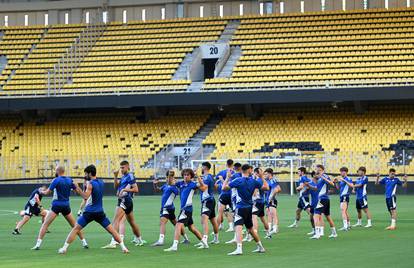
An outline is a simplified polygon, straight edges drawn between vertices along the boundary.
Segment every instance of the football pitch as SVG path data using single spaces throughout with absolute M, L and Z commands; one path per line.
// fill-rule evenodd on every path
M 167 229 L 165 246 L 153 248 L 149 245 L 158 239 L 160 196 L 139 196 L 135 198 L 134 211 L 136 219 L 148 244 L 142 247 L 137 247 L 131 244 L 132 234 L 128 226 L 125 240 L 131 254 L 125 255 L 118 249 L 101 249 L 100 247 L 109 243 L 110 237 L 97 223 L 92 223 L 84 230 L 90 249 L 82 249 L 79 239 L 75 240 L 66 255 L 58 255 L 57 251 L 62 245 L 70 229 L 63 217 L 59 216 L 50 228 L 51 233 L 46 235 L 41 250 L 37 251 L 30 250 L 35 242 L 40 225 L 38 217 L 34 217 L 23 229 L 21 236 L 13 236 L 11 233 L 20 216 L 13 213 L 22 210 L 26 202 L 26 198 L 0 198 L 0 267 L 169 267 L 252 267 L 336 267 L 414 267 L 414 196 L 398 196 L 398 218 L 396 231 L 385 231 L 384 228 L 389 225 L 389 217 L 383 195 L 369 196 L 369 207 L 373 216 L 374 227 L 370 229 L 354 228 L 348 232 L 338 231 L 339 236 L 335 239 L 327 239 L 330 229 L 325 227 L 325 237 L 318 241 L 310 240 L 306 234 L 311 230 L 307 215 L 303 214 L 299 228 L 295 229 L 286 228 L 292 222 L 297 201 L 296 197 L 284 195 L 278 197 L 279 204 L 280 232 L 269 240 L 265 239 L 262 230 L 260 234 L 267 252 L 263 254 L 254 254 L 250 252 L 256 247 L 254 242 L 244 244 L 244 256 L 227 256 L 227 253 L 233 251 L 236 245 L 223 244 L 233 237 L 233 233 L 220 232 L 220 245 L 213 245 L 207 250 L 198 249 L 193 246 L 197 241 L 193 235 L 189 234 L 192 245 L 180 245 L 178 253 L 163 252 L 163 249 L 171 246 L 173 230 L 170 224 Z M 338 229 L 342 226 L 338 196 L 331 196 L 331 212 Z M 104 204 L 107 215 L 112 219 L 116 202 L 115 197 L 105 197 Z M 197 228 L 201 229 L 199 213 L 199 196 L 194 196 L 194 218 Z M 350 202 L 351 224 L 355 222 L 356 215 L 354 195 Z M 71 200 L 72 211 L 76 212 L 81 200 L 76 197 Z M 45 207 L 49 206 L 50 198 L 46 197 L 43 201 Z M 367 223 L 364 215 L 362 223 Z M 174 204 L 178 205 L 178 199 Z

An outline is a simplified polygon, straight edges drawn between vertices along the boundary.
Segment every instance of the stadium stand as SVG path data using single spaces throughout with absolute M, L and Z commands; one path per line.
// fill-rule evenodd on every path
M 19 67 L 25 60 L 27 56 L 33 48 L 40 40 L 45 30 L 40 27 L 33 26 L 29 27 L 1 27 L 0 31 L 4 34 L 0 43 L 0 55 L 7 57 L 7 63 L 2 71 L 0 78 L 0 85 L 5 89 L 7 88 L 6 84 L 10 83 L 13 75 Z
M 217 149 L 209 156 L 213 159 L 238 158 L 253 158 L 279 156 L 289 153 L 307 154 L 317 159 L 322 150 L 325 156 L 329 154 L 326 165 L 335 171 L 339 169 L 342 164 L 356 170 L 357 165 L 366 165 L 371 173 L 381 172 L 386 173 L 387 165 L 401 165 L 401 154 L 402 148 L 411 148 L 403 144 L 413 144 L 414 127 L 413 112 L 412 107 L 378 106 L 371 109 L 365 114 L 357 114 L 350 109 L 343 109 L 335 110 L 321 107 L 315 108 L 305 108 L 292 110 L 286 109 L 275 109 L 265 113 L 259 120 L 250 120 L 241 114 L 229 114 L 223 120 L 205 140 L 203 144 L 214 144 Z M 414 151 L 407 150 L 407 159 L 411 159 Z M 414 172 L 414 167 L 411 163 L 407 168 Z
M 288 14 L 284 15 L 274 14 L 241 19 L 241 23 L 231 43 L 234 46 L 242 46 L 242 55 L 234 70 L 232 78 L 216 78 L 207 80 L 204 89 L 276 88 L 302 86 L 350 86 L 363 84 L 367 85 L 390 84 L 404 84 L 413 82 L 414 71 L 412 51 L 414 47 L 412 41 L 414 36 L 413 19 L 414 10 L 410 8 L 393 10 L 380 9 L 324 12 L 311 12 L 303 14 Z
M 141 22 L 136 21 L 129 22 L 127 26 L 120 23 L 111 23 L 90 54 L 86 57 L 74 76 L 73 84 L 67 84 L 66 88 L 74 89 L 103 88 L 128 88 L 141 87 L 147 90 L 155 89 L 172 90 L 185 90 L 191 81 L 186 80 L 172 80 L 172 76 L 187 53 L 191 52 L 203 42 L 216 41 L 225 27 L 226 21 L 212 18 L 210 19 L 193 19 L 162 21 Z
M 177 91 L 185 90 L 191 81 L 187 80 L 172 80 L 172 76 L 187 53 L 189 53 L 203 42 L 216 41 L 224 29 L 227 21 L 215 18 L 191 18 L 145 22 L 139 21 L 130 21 L 127 25 L 117 22 L 113 22 L 108 25 L 103 35 L 94 46 L 92 50 L 83 60 L 79 67 L 74 73 L 72 83 L 66 83 L 63 89 L 67 92 L 91 92 L 117 89 L 124 90 L 141 88 L 146 91 L 152 90 Z M 24 52 L 19 57 L 20 61 L 9 66 L 4 70 L 4 75 L 9 74 L 14 70 L 16 74 L 11 81 L 4 82 L 3 95 L 11 90 L 24 94 L 45 94 L 47 85 L 47 70 L 53 69 L 54 65 L 79 34 L 86 25 L 53 25 L 50 29 L 37 27 L 33 30 L 25 30 L 12 41 L 18 43 L 27 37 L 21 34 L 34 32 L 38 33 Z M 9 30 L 6 26 L 5 45 L 9 44 L 7 38 Z M 7 76 L 4 76 L 3 81 L 7 81 Z M 25 29 L 28 27 L 21 27 L 18 29 Z
M 38 32 L 36 41 L 20 62 L 16 62 L 8 67 L 8 72 L 14 71 L 14 75 L 12 75 L 11 80 L 7 82 L 3 88 L 5 91 L 12 90 L 30 90 L 26 93 L 36 92 L 36 90 L 45 90 L 47 85 L 47 70 L 52 69 L 54 65 L 70 46 L 85 26 L 80 24 L 64 25 L 53 25 L 48 28 L 41 28 L 39 27 L 32 31 Z M 21 35 L 19 37 L 23 39 L 26 37 Z M 21 42 L 19 38 L 16 42 Z
M 2 160 L 3 178 L 30 178 L 52 176 L 52 167 L 56 162 L 65 163 L 69 170 L 69 174 L 73 176 L 83 176 L 83 167 L 88 164 L 93 163 L 98 167 L 100 173 L 110 177 L 113 169 L 117 168 L 121 160 L 128 159 L 133 166 L 136 176 L 140 178 L 147 178 L 153 174 L 153 169 L 144 169 L 144 165 L 152 156 L 166 145 L 178 140 L 186 140 L 196 132 L 209 117 L 208 112 L 199 112 L 193 115 L 188 115 L 179 112 L 145 123 L 137 119 L 135 113 L 75 113 L 64 115 L 57 122 L 30 122 L 24 123 L 17 119 L 6 117 L 0 121 L 0 155 Z M 185 120 L 186 124 L 182 124 Z
M 216 90 L 256 88 L 267 89 L 310 86 L 314 87 L 372 85 L 392 84 L 401 85 L 414 82 L 414 58 L 413 54 L 414 26 L 414 8 L 382 9 L 314 12 L 288 14 L 252 15 L 219 18 L 193 18 L 146 21 L 129 21 L 127 25 L 117 22 L 109 23 L 104 33 L 74 73 L 73 81 L 65 84 L 64 89 L 69 93 L 111 92 L 115 89 L 124 91 L 133 90 L 174 92 L 186 90 L 191 81 L 187 80 L 172 80 L 173 75 L 186 55 L 203 42 L 217 41 L 229 20 L 240 20 L 240 25 L 230 44 L 234 46 L 241 46 L 242 54 L 233 71 L 232 77 L 207 79 L 204 86 L 204 90 Z M 85 26 L 81 24 L 68 25 L 13 27 L 1 27 L 4 35 L 0 45 L 1 49 L 8 59 L 8 64 L 2 72 L 0 84 L 3 88 L 0 92 L 0 96 L 12 93 L 21 94 L 46 94 L 47 73 L 70 46 Z
M 402 166 L 401 151 L 406 149 L 406 170 L 414 173 L 414 166 L 411 160 L 414 155 L 413 147 L 414 123 L 412 107 L 404 106 L 383 105 L 371 107 L 365 114 L 357 114 L 350 108 L 339 108 L 335 110 L 324 107 L 292 109 L 274 108 L 267 111 L 259 120 L 251 120 L 239 113 L 233 112 L 227 114 L 202 142 L 206 145 L 214 145 L 217 149 L 208 157 L 211 159 L 285 157 L 292 154 L 302 155 L 302 159 L 312 158 L 321 161 L 323 156 L 330 171 L 336 171 L 342 165 L 346 165 L 353 170 L 359 165 L 365 165 L 371 173 L 386 172 L 388 166 Z M 145 167 L 146 163 L 165 146 L 174 142 L 187 140 L 199 130 L 211 115 L 207 112 L 197 111 L 188 115 L 184 112 L 180 112 L 144 123 L 138 120 L 134 113 L 66 113 L 56 122 L 23 122 L 16 117 L 6 117 L 1 120 L 0 147 L 4 177 L 10 178 L 31 177 L 42 177 L 42 172 L 51 172 L 50 166 L 59 161 L 69 167 L 72 176 L 82 176 L 82 167 L 88 163 L 94 163 L 98 166 L 100 174 L 111 176 L 111 170 L 115 168 L 121 159 L 130 159 L 138 178 L 148 178 L 153 175 L 153 169 Z

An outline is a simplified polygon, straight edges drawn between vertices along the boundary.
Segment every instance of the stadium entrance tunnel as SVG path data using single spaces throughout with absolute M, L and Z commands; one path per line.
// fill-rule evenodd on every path
M 207 79 L 214 78 L 215 74 L 215 67 L 218 60 L 218 58 L 213 58 L 215 59 L 203 59 L 202 62 L 204 66 L 204 80 Z

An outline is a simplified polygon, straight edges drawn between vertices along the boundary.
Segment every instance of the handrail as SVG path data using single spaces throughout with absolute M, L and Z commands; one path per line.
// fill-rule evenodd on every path
M 48 95 L 61 91 L 66 83 L 70 82 L 73 78 L 73 74 L 82 62 L 85 57 L 94 46 L 97 41 L 103 34 L 106 28 L 106 23 L 103 22 L 102 17 L 102 10 L 98 9 L 97 13 L 92 18 L 92 22 L 85 27 L 67 50 L 66 48 L 66 53 L 62 56 L 54 66 L 53 69 L 47 70 L 47 76 L 46 83 L 48 91 Z
M 187 92 L 185 87 L 167 88 L 161 87 L 141 87 L 105 88 L 95 89 L 85 92 L 83 88 L 67 90 L 63 90 L 51 92 L 47 89 L 35 91 L 34 93 L 24 93 L 24 90 L 20 90 L 16 92 L 12 90 L 8 91 L 0 91 L 0 99 L 10 98 L 52 97 L 63 97 L 86 96 L 108 96 L 115 95 L 115 96 L 139 94 L 177 94 L 181 93 L 190 94 L 195 92 Z M 305 83 L 301 85 L 290 85 L 273 83 L 269 83 L 269 85 L 262 85 L 246 87 L 238 87 L 236 82 L 232 87 L 219 87 L 221 86 L 205 88 L 197 93 L 204 92 L 204 93 L 214 91 L 220 92 L 237 91 L 251 91 L 292 90 L 315 89 L 324 89 L 331 90 L 337 88 L 350 88 L 373 87 L 402 86 L 414 86 L 414 81 L 399 81 L 392 82 L 378 81 L 369 83 L 359 82 L 350 82 L 338 84 L 331 83 L 315 85 L 315 84 L 306 85 Z

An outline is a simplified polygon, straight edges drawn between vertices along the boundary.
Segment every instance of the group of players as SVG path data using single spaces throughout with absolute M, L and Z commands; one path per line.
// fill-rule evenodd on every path
M 210 244 L 219 244 L 219 232 L 223 227 L 224 218 L 227 218 L 229 227 L 226 232 L 235 232 L 234 238 L 226 243 L 236 243 L 236 249 L 227 255 L 243 255 L 242 245 L 244 241 L 255 241 L 257 246 L 253 253 L 265 253 L 259 234 L 259 218 L 269 239 L 278 232 L 277 196 L 281 189 L 272 169 L 254 168 L 248 164 L 235 163 L 229 158 L 226 170 L 219 171 L 215 179 L 211 173 L 211 164 L 207 162 L 202 163 L 202 174 L 197 176 L 191 168 L 182 170 L 182 180 L 176 181 L 174 171 L 168 171 L 166 175 L 166 183 L 160 187 L 159 180 L 154 179 L 154 190 L 162 192 L 161 202 L 159 239 L 151 246 L 164 246 L 166 227 L 169 221 L 175 226 L 173 244 L 163 251 L 178 251 L 180 236 L 184 237 L 181 243 L 189 243 L 189 239 L 185 231 L 185 227 L 200 240 L 195 246 L 201 249 L 208 249 Z M 21 234 L 21 228 L 33 215 L 42 217 L 42 223 L 36 243 L 32 250 L 39 250 L 50 225 L 59 214 L 63 215 L 72 228 L 63 245 L 57 252 L 62 254 L 66 253 L 70 245 L 78 235 L 84 248 L 89 248 L 82 229 L 92 221 L 96 221 L 112 235 L 112 241 L 102 248 L 116 248 L 118 244 L 124 254 L 129 252 L 124 243 L 125 222 L 128 222 L 134 235 L 133 243 L 139 247 L 147 243 L 142 238 L 140 230 L 134 218 L 133 207 L 133 197 L 138 191 L 138 186 L 127 161 L 121 161 L 119 170 L 114 173 L 114 184 L 118 199 L 113 223 L 106 217 L 103 207 L 104 182 L 97 177 L 95 165 L 85 167 L 85 181 L 83 189 L 70 178 L 65 175 L 65 168 L 61 166 L 56 167 L 56 177 L 48 187 L 44 186 L 34 190 L 21 214 L 23 218 L 17 224 L 13 232 L 16 235 Z M 330 212 L 329 187 L 336 187 L 339 191 L 343 225 L 340 230 L 347 231 L 351 228 L 348 210 L 351 192 L 356 192 L 356 207 L 358 214 L 358 222 L 351 227 L 362 226 L 362 210 L 366 214 L 368 222 L 366 228 L 372 227 L 372 218 L 368 209 L 367 188 L 368 180 L 365 167 L 358 168 L 358 177 L 354 183 L 348 176 L 348 169 L 344 167 L 340 169 L 340 176 L 332 179 L 326 174 L 324 166 L 318 164 L 309 179 L 305 167 L 298 168 L 299 179 L 297 187 L 299 198 L 295 221 L 289 228 L 298 227 L 302 211 L 309 213 L 312 230 L 309 234 L 311 239 L 320 239 L 324 234 L 324 216 L 332 229 L 329 238 L 337 238 L 337 233 Z M 375 183 L 385 185 L 386 204 L 391 216 L 391 224 L 386 230 L 396 230 L 396 191 L 398 184 L 407 187 L 407 179 L 404 175 L 404 183 L 397 178 L 395 170 L 391 168 L 388 176 L 380 180 L 378 175 Z M 200 191 L 202 231 L 195 227 L 193 219 L 193 196 L 196 190 Z M 83 199 L 77 222 L 72 214 L 69 201 L 71 191 L 78 193 Z M 41 208 L 42 197 L 54 193 L 50 211 Z M 174 199 L 180 195 L 180 211 L 177 218 L 175 214 Z M 216 202 L 214 196 L 215 189 L 219 194 L 218 214 L 216 218 Z M 208 242 L 210 223 L 213 231 L 213 240 Z M 247 233 L 243 239 L 243 225 Z M 118 178 L 120 171 L 123 177 Z

